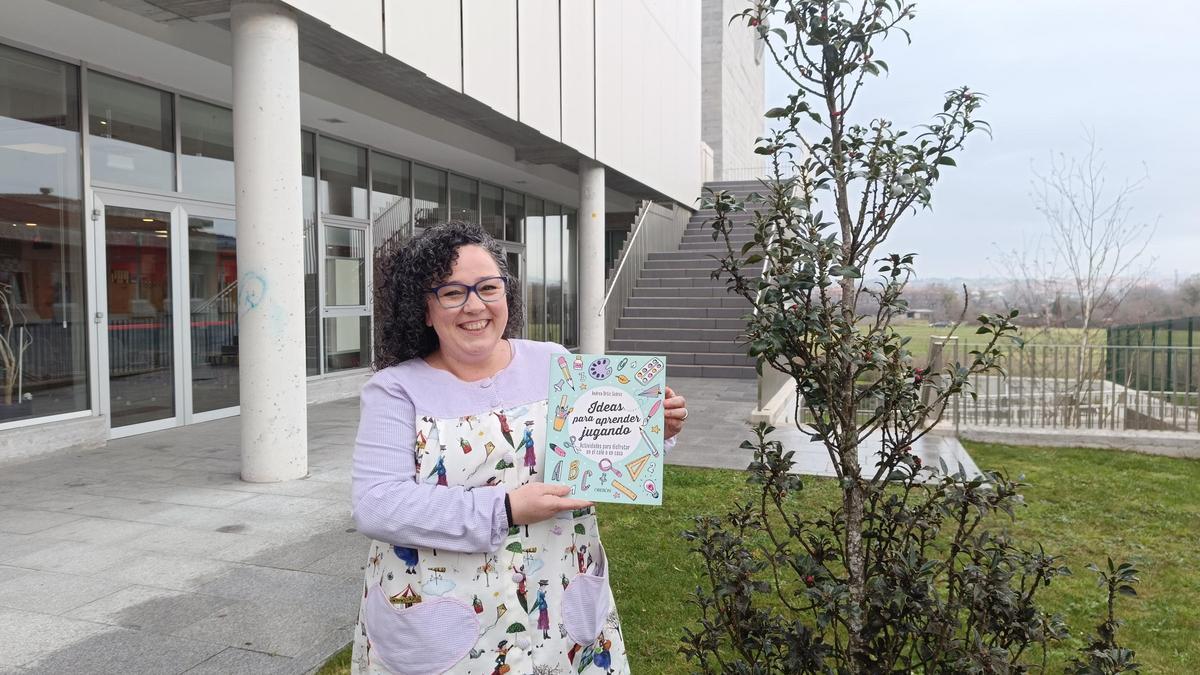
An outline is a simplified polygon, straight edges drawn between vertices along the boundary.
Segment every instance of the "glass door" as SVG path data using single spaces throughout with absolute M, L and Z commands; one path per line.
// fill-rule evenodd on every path
M 171 203 L 155 199 L 129 196 L 119 197 L 97 194 L 96 269 L 104 275 L 96 286 L 97 299 L 95 321 L 99 334 L 100 402 L 114 437 L 171 427 L 180 422 L 182 380 L 177 356 L 182 336 L 179 331 L 177 270 L 179 263 L 177 235 L 179 210 Z
M 523 307 L 528 302 L 527 289 L 525 282 L 525 251 L 523 246 L 505 242 L 501 242 L 507 268 L 511 283 L 515 284 L 523 300 Z M 528 335 L 528 328 L 524 327 L 522 331 L 523 336 Z M 524 319 L 529 316 L 526 310 Z M 525 327 L 525 320 L 521 323 Z
M 204 421 L 238 413 L 239 391 L 238 279 L 236 253 L 236 225 L 232 208 L 185 206 L 186 232 L 187 344 L 185 423 Z
M 102 274 L 96 288 L 99 402 L 109 421 L 112 438 L 131 435 L 238 414 L 239 409 L 236 229 L 233 207 L 179 201 L 106 190 L 96 190 L 95 268 Z

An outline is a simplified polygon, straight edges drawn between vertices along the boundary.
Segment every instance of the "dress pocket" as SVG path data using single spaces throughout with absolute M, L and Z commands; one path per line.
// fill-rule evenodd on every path
M 365 621 L 367 637 L 370 643 L 370 658 L 397 675 L 425 675 L 444 672 L 464 657 L 479 637 L 479 623 L 472 608 L 467 604 L 451 598 L 433 598 L 404 609 L 395 609 L 381 588 L 376 586 L 369 591 L 366 601 Z
M 563 627 L 571 639 L 582 645 L 591 645 L 602 632 L 612 607 L 612 598 L 608 582 L 607 558 L 602 546 L 597 546 L 600 554 L 593 573 L 581 573 L 574 578 L 563 592 L 562 601 Z

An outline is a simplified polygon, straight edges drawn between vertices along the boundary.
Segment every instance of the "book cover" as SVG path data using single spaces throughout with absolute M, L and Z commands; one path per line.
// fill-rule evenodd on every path
M 662 505 L 663 444 L 666 362 L 663 356 L 564 354 L 551 358 L 545 483 L 571 486 L 572 497 L 598 502 Z

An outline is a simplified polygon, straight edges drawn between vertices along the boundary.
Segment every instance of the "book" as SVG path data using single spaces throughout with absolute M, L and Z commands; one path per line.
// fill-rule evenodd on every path
M 565 354 L 552 357 L 549 370 L 549 399 L 545 483 L 571 486 L 571 497 L 598 502 L 662 505 L 662 489 L 666 361 L 664 356 Z

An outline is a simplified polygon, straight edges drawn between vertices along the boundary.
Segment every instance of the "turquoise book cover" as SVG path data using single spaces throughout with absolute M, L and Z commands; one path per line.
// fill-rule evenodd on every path
M 552 357 L 549 370 L 549 400 L 545 483 L 571 486 L 571 497 L 599 502 L 657 505 L 662 504 L 663 444 L 666 362 L 663 356 L 565 354 Z

